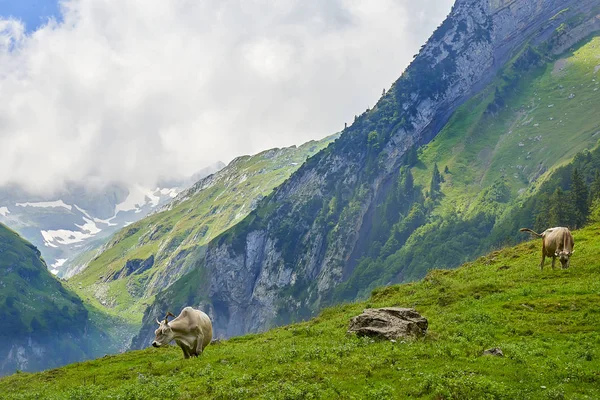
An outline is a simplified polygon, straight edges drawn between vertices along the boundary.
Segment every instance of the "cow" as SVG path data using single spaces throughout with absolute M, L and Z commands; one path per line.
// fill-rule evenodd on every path
M 164 321 L 155 320 L 159 326 L 155 333 L 156 336 L 151 345 L 155 347 L 160 347 L 169 343 L 174 340 L 182 350 L 185 359 L 192 357 L 198 357 L 211 342 L 213 333 L 211 320 L 204 312 L 186 306 L 177 317 L 169 322 L 168 317 L 175 317 L 172 313 L 168 312 L 165 317 Z
M 535 232 L 531 229 L 525 228 L 520 229 L 521 232 L 529 232 L 543 239 L 542 244 L 542 257 L 540 265 L 540 269 L 543 270 L 545 260 L 545 256 L 552 257 L 552 268 L 554 269 L 556 256 L 560 261 L 562 269 L 570 268 L 570 257 L 574 252 L 574 240 L 572 235 L 568 228 L 562 227 L 554 227 L 546 230 L 540 234 Z

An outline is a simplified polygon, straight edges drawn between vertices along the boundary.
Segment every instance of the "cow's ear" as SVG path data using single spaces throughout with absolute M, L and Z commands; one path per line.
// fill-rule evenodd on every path
M 558 257 L 559 256 L 559 252 L 557 251 L 556 250 L 554 255 Z

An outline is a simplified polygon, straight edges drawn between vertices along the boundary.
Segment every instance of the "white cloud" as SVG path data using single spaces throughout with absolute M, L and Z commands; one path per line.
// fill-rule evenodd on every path
M 11 181 L 27 185 L 29 189 L 46 190 L 55 188 L 66 180 L 102 182 L 117 181 L 150 185 L 160 178 L 193 173 L 209 163 L 278 146 L 297 144 L 336 132 L 366 108 L 373 105 L 384 87 L 390 86 L 449 10 L 452 0 L 429 0 L 418 2 L 407 0 L 296 0 L 198 1 L 186 0 L 71 0 L 63 2 L 63 23 L 53 21 L 27 36 L 21 24 L 0 19 L 0 91 L 4 103 L 0 110 L 0 171 L 0 186 Z

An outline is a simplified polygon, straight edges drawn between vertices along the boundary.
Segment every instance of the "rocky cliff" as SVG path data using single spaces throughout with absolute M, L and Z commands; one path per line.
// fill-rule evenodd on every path
M 212 239 L 241 220 L 256 207 L 258 202 L 283 182 L 310 156 L 318 152 L 335 139 L 335 135 L 318 141 L 311 141 L 302 145 L 267 150 L 255 155 L 238 157 L 221 170 L 200 180 L 176 196 L 173 200 L 145 218 L 128 226 L 113 236 L 107 243 L 100 254 L 89 262 L 87 268 L 70 278 L 69 282 L 77 293 L 100 309 L 110 309 L 133 322 L 140 323 L 143 311 L 156 293 L 168 287 L 197 264 L 197 259 L 202 257 L 204 247 Z
M 547 57 L 563 51 L 598 28 L 599 1 L 517 0 L 458 0 L 448 17 L 427 42 L 399 80 L 383 95 L 374 108 L 359 116 L 334 144 L 310 159 L 287 181 L 268 197 L 245 220 L 210 243 L 194 280 L 185 276 L 170 289 L 158 295 L 154 304 L 146 311 L 143 329 L 133 343 L 134 347 L 143 347 L 151 335 L 153 318 L 165 313 L 165 308 L 173 309 L 190 304 L 199 305 L 212 315 L 217 336 L 230 336 L 263 330 L 277 324 L 307 317 L 331 301 L 333 289 L 351 275 L 359 260 L 373 243 L 369 242 L 370 217 L 390 188 L 402 165 L 408 164 L 411 150 L 434 139 L 457 108 L 492 81 L 507 62 L 523 53 L 525 48 L 539 48 Z M 186 296 L 176 296 L 175 289 Z

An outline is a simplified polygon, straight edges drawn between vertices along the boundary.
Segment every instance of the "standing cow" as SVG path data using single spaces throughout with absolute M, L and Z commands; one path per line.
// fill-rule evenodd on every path
M 555 260 L 558 256 L 563 270 L 570 267 L 570 257 L 574 252 L 574 240 L 572 235 L 568 228 L 562 227 L 556 227 L 554 228 L 550 228 L 539 234 L 530 229 L 526 228 L 519 229 L 522 232 L 529 232 L 543 239 L 542 244 L 542 257 L 540 265 L 540 269 L 543 270 L 545 260 L 545 256 L 552 257 L 552 267 L 554 270 Z
M 182 350 L 186 359 L 191 356 L 196 357 L 200 355 L 212 339 L 212 324 L 208 315 L 201 311 L 186 306 L 181 312 L 179 316 L 169 322 L 167 317 L 175 315 L 168 312 L 163 322 L 156 320 L 159 326 L 155 333 L 156 337 L 151 346 L 159 347 L 167 344 L 174 340 Z

